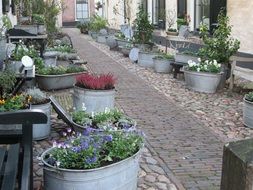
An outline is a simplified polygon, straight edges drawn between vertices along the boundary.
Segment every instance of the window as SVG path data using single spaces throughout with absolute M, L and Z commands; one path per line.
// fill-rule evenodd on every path
M 153 9 L 152 18 L 152 23 L 160 29 L 165 29 L 166 12 L 165 11 L 165 0 L 153 0 L 153 7 L 152 5 Z
M 2 12 L 4 13 L 9 12 L 10 7 L 10 3 L 9 0 L 2 0 Z
M 195 9 L 196 10 L 195 15 L 195 21 L 196 25 L 195 28 L 199 28 L 200 24 L 202 23 L 208 26 L 208 30 L 210 27 L 210 0 L 196 0 Z
M 76 16 L 77 20 L 83 20 L 89 18 L 89 13 L 88 4 L 88 0 L 76 0 Z

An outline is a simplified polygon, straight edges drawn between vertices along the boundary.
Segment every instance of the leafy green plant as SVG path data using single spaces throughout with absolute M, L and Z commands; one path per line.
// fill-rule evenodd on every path
M 90 29 L 90 23 L 89 22 L 85 22 L 83 23 L 79 23 L 77 24 L 77 28 L 80 29 L 80 32 L 86 34 L 87 34 L 89 29 Z
M 16 61 L 21 61 L 22 57 L 26 55 L 32 58 L 38 57 L 39 56 L 37 51 L 36 50 L 33 46 L 29 46 L 28 49 L 22 42 L 18 44 L 17 45 L 12 54 L 11 53 L 11 58 Z
M 230 56 L 231 56 L 236 53 L 240 46 L 240 42 L 236 39 L 231 38 L 231 32 L 232 26 L 229 25 L 229 20 L 228 16 L 225 15 L 224 11 L 221 11 L 218 16 L 218 27 L 214 32 L 212 37 L 209 37 L 208 30 L 206 25 L 202 25 L 200 28 L 200 34 L 202 38 L 204 43 L 204 47 L 199 50 L 199 54 L 203 59 L 216 60 L 220 63 L 228 64 Z
M 28 101 L 27 97 L 23 94 L 18 95 L 12 96 L 2 99 L 0 99 L 0 112 L 12 111 L 28 108 Z
M 108 24 L 107 20 L 102 17 L 98 16 L 99 15 L 95 15 L 91 18 L 90 25 L 90 29 L 93 31 L 98 32 L 102 29 L 106 28 L 107 23 Z
M 218 64 L 216 60 L 201 60 L 199 57 L 198 61 L 200 62 L 197 63 L 191 60 L 188 61 L 188 65 L 184 68 L 191 71 L 202 72 L 219 73 L 221 70 L 221 64 Z
M 249 92 L 249 93 L 245 95 L 245 99 L 248 101 L 253 102 L 253 92 Z
M 74 53 L 77 51 L 74 49 L 69 45 L 57 45 L 59 46 L 55 46 L 51 48 L 46 49 L 49 51 L 58 51 L 64 53 Z
M 43 92 L 38 88 L 34 88 L 36 87 L 28 89 L 27 89 L 25 93 L 29 98 L 29 103 L 32 104 L 36 105 L 38 104 L 42 104 L 48 102 L 49 102 L 49 101 L 45 93 Z
M 44 15 L 40 14 L 33 14 L 32 16 L 32 20 L 34 24 L 44 25 L 45 23 L 45 19 Z
M 11 91 L 14 87 L 16 81 L 16 77 L 15 72 L 9 70 L 5 70 L 0 72 L 0 97 L 1 99 L 6 98 Z
M 125 35 L 121 32 L 117 32 L 115 35 L 116 38 L 121 39 L 125 39 Z
M 43 158 L 47 163 L 51 165 L 59 168 L 70 169 L 87 169 L 98 168 L 104 166 L 109 165 L 127 158 L 133 155 L 139 151 L 142 147 L 144 142 L 143 136 L 137 132 L 132 132 L 122 131 L 118 132 L 106 131 L 98 133 L 91 128 L 87 128 L 83 133 L 83 135 L 75 135 L 74 137 L 73 132 L 66 142 L 59 143 L 54 143 L 54 148 Z
M 57 75 L 71 73 L 77 73 L 82 72 L 86 70 L 84 67 L 74 66 L 62 67 L 64 66 L 58 66 L 54 67 L 44 67 L 40 69 L 39 68 L 36 72 L 39 74 L 44 75 Z
M 198 56 L 198 52 L 191 51 L 187 50 L 186 50 L 182 52 L 182 54 L 192 56 Z
M 1 18 L 2 22 L 2 27 L 0 29 L 0 37 L 6 36 L 5 35 L 7 30 L 11 29 L 12 28 L 12 24 L 10 19 L 7 15 L 3 15 Z
M 148 15 L 144 10 L 142 6 L 139 6 L 139 10 L 136 16 L 136 18 L 134 22 L 134 24 L 136 27 L 136 31 L 134 35 L 134 41 L 137 43 L 146 43 L 150 42 L 152 38 L 152 34 L 154 29 L 153 25 L 149 22 Z
M 162 54 L 155 56 L 154 59 L 162 59 L 173 60 L 174 59 L 174 55 L 166 53 L 162 53 Z

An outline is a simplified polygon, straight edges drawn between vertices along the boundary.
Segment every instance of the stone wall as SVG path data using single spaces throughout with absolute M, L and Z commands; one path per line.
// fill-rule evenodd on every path
M 253 5 L 253 1 L 245 0 L 239 0 L 241 1 L 235 0 L 227 0 L 227 8 L 228 12 L 227 13 L 230 18 L 230 22 L 233 26 L 232 31 L 233 36 L 238 39 L 241 43 L 239 52 L 240 51 L 253 54 L 253 20 L 252 22 L 253 16 L 253 10 L 252 12 Z

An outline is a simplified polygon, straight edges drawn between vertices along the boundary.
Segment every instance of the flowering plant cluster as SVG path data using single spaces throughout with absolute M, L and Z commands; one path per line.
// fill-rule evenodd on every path
M 3 99 L 0 99 L 0 112 L 13 111 L 14 111 L 27 108 L 29 107 L 29 97 L 28 97 L 23 94 L 19 94 L 21 95 L 17 95 Z
M 199 57 L 198 59 L 199 63 L 197 63 L 191 60 L 188 61 L 188 66 L 186 68 L 191 71 L 203 72 L 218 73 L 220 72 L 221 68 L 221 64 L 218 64 L 216 60 L 208 60 L 202 61 Z
M 87 128 L 82 134 L 73 132 L 70 128 L 64 135 L 67 136 L 67 141 L 59 143 L 53 142 L 53 148 L 43 159 L 49 164 L 56 167 L 66 169 L 91 169 L 105 166 L 119 161 L 127 158 L 133 155 L 138 152 L 143 145 L 144 141 L 143 135 L 135 131 L 122 131 L 114 132 L 110 131 L 98 132 L 91 128 Z
M 107 110 L 106 108 L 105 112 L 99 112 L 95 114 L 93 113 L 90 114 L 84 111 L 79 111 L 73 112 L 72 117 L 73 121 L 79 125 L 86 127 L 90 127 L 95 129 L 110 130 L 129 129 L 135 126 L 135 121 L 132 119 L 128 117 L 122 112 L 116 109 Z
M 113 75 L 109 73 L 110 74 L 103 74 L 99 75 L 91 74 L 85 73 L 87 74 L 83 74 L 76 77 L 76 83 L 75 85 L 82 88 L 97 90 L 105 90 L 114 89 L 115 87 L 116 79 Z

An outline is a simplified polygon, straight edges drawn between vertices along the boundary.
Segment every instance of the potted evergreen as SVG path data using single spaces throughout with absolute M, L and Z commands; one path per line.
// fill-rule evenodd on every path
M 74 85 L 73 102 L 74 106 L 76 110 L 84 110 L 90 113 L 93 112 L 102 112 L 107 108 L 109 109 L 114 108 L 115 90 L 115 86 L 116 78 L 111 74 L 100 74 L 100 75 L 85 73 L 87 74 L 83 74 L 76 77 L 76 81 Z
M 218 25 L 217 29 L 215 29 L 212 36 L 209 35 L 207 26 L 203 24 L 200 28 L 200 34 L 203 40 L 204 44 L 203 48 L 200 49 L 198 54 L 199 54 L 202 59 L 216 60 L 216 61 L 222 65 L 222 69 L 223 73 L 221 83 L 219 84 L 219 88 L 223 88 L 227 79 L 229 78 L 230 74 L 230 69 L 229 58 L 237 52 L 240 46 L 240 42 L 238 40 L 231 37 L 231 31 L 232 27 L 229 23 L 229 17 L 225 15 L 224 10 L 222 10 L 219 14 L 217 20 L 218 18 Z
M 159 73 L 168 73 L 172 71 L 172 67 L 171 64 L 174 60 L 174 56 L 173 55 L 164 53 L 165 54 L 162 54 L 158 55 L 153 58 L 154 66 L 155 71 Z
M 88 127 L 94 128 L 92 129 L 100 131 L 105 130 L 115 130 L 113 131 L 121 130 L 125 130 L 134 129 L 136 125 L 136 122 L 132 119 L 128 117 L 122 112 L 117 109 L 108 109 L 103 112 L 92 113 L 88 113 L 84 111 L 74 111 L 72 114 L 72 118 L 74 125 L 74 127 L 75 131 L 84 132 L 82 131 Z
M 32 22 L 36 25 L 37 25 L 38 34 L 43 35 L 41 34 L 46 34 L 45 19 L 44 15 L 38 14 L 32 14 Z
M 41 140 L 46 138 L 50 135 L 51 129 L 51 123 L 50 119 L 51 113 L 51 103 L 49 98 L 47 98 L 46 94 L 41 91 L 40 89 L 36 88 L 30 88 L 32 89 L 27 89 L 25 93 L 28 97 L 31 110 L 32 109 L 39 109 L 41 110 L 47 115 L 48 119 L 46 124 L 34 124 L 33 127 L 33 139 L 36 140 Z
M 70 129 L 66 131 L 67 140 L 65 141 L 53 144 L 53 148 L 46 150 L 41 157 L 44 164 L 43 177 L 44 175 L 44 190 L 67 190 L 71 189 L 80 190 L 84 189 L 97 190 L 109 190 L 113 189 L 128 190 L 137 190 L 137 179 L 139 167 L 139 159 L 144 140 L 142 134 L 136 131 L 123 130 L 115 132 L 116 131 L 104 131 L 98 133 L 91 128 L 87 128 L 81 133 L 75 133 Z
M 252 118 L 253 112 L 253 92 L 250 92 L 244 96 L 243 101 L 244 102 L 243 107 L 243 124 L 248 127 L 251 128 L 253 128 L 253 116 Z

